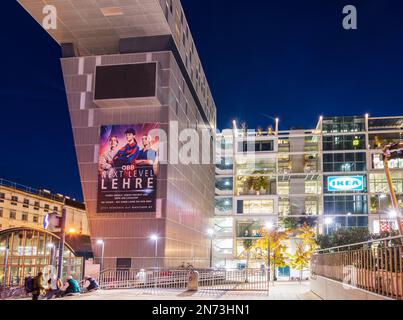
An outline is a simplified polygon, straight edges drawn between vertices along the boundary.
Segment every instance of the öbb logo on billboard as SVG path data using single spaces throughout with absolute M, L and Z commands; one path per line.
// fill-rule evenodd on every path
M 328 191 L 363 191 L 364 189 L 364 177 L 362 176 L 335 176 L 333 177 L 328 177 Z

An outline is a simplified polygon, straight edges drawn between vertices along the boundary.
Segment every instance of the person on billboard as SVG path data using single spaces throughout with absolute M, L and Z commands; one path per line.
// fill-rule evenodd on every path
M 114 175 L 115 171 L 113 165 L 114 158 L 118 152 L 118 148 L 119 142 L 117 137 L 112 135 L 109 139 L 109 150 L 106 151 L 100 158 L 100 163 L 101 175 L 103 179 L 107 178 L 112 179 Z
M 130 128 L 125 131 L 125 135 L 127 142 L 127 144 L 122 148 L 118 151 L 113 160 L 113 165 L 115 168 L 134 164 L 140 153 L 140 149 L 135 138 L 136 132 L 133 128 Z
M 151 136 L 145 134 L 142 138 L 143 149 L 141 149 L 141 150 L 138 157 L 136 161 L 136 164 L 140 166 L 152 166 L 155 164 L 157 156 L 157 152 L 155 150 L 151 149 L 151 144 L 152 140 Z

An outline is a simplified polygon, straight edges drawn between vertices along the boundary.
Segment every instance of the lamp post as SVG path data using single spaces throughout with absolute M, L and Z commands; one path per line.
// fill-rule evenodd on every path
M 378 215 L 379 227 L 380 229 L 381 221 L 381 199 L 385 199 L 387 197 L 386 195 L 382 193 L 378 193 L 377 195 L 378 197 Z
M 104 266 L 104 252 L 105 244 L 104 240 L 100 239 L 96 242 L 97 244 L 102 246 L 101 249 L 101 262 L 100 273 L 103 270 Z
M 65 233 L 66 220 L 66 216 L 67 214 L 66 209 L 63 205 L 62 214 L 62 216 L 60 222 L 61 233 L 59 247 L 58 266 L 57 278 L 60 279 L 62 278 L 63 268 L 63 256 L 65 243 L 65 239 L 66 231 Z
M 212 268 L 213 252 L 213 242 L 214 230 L 212 228 L 208 228 L 210 229 L 207 229 L 207 234 L 210 238 L 210 268 Z
M 268 291 L 269 289 L 270 281 L 271 275 L 270 277 L 271 261 L 271 256 L 270 247 L 271 243 L 270 238 L 270 231 L 274 228 L 274 224 L 271 222 L 267 222 L 265 225 L 266 228 L 268 233 L 268 244 L 267 248 L 268 254 Z
M 154 234 L 155 235 L 151 235 L 150 238 L 153 241 L 155 241 L 155 253 L 154 257 L 155 261 L 154 264 L 156 269 L 158 269 L 158 262 L 157 258 L 158 252 L 158 239 L 159 239 L 158 235 Z
M 51 251 L 51 263 L 50 261 L 52 268 L 53 269 L 54 266 L 55 262 L 55 247 L 54 243 L 48 243 L 47 246 Z M 52 273 L 53 273 L 53 270 L 52 269 Z
M 329 233 L 329 224 L 330 226 L 333 222 L 333 218 L 329 217 L 326 217 L 325 219 L 326 231 L 326 235 L 330 234 Z

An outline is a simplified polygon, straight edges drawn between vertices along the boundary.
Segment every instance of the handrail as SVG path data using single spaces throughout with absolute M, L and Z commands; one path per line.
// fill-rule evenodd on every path
M 345 245 L 333 247 L 318 250 L 314 253 L 319 253 L 332 250 L 343 248 L 348 248 L 350 247 L 362 245 L 376 242 L 389 241 L 403 238 L 402 234 L 397 236 L 387 237 L 388 238 L 372 239 L 367 241 Z

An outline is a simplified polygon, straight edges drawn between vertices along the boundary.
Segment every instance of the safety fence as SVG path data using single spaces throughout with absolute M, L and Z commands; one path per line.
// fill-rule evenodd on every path
M 135 288 L 152 288 L 187 289 L 189 280 L 192 270 L 156 270 L 134 269 L 118 270 L 113 269 L 103 271 L 98 278 L 99 284 L 102 289 Z M 259 269 L 197 269 L 198 277 L 198 288 L 205 290 L 216 290 L 253 291 L 263 291 L 268 289 L 268 278 L 267 271 L 263 271 Z
M 403 238 L 400 236 L 376 240 L 369 241 L 357 244 L 337 247 L 319 251 L 312 257 L 311 264 L 311 273 L 312 277 L 321 276 L 331 279 L 384 296 L 399 300 L 403 299 L 403 246 L 401 241 Z

